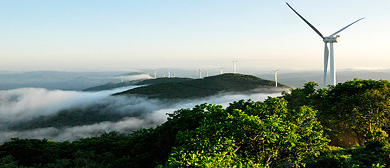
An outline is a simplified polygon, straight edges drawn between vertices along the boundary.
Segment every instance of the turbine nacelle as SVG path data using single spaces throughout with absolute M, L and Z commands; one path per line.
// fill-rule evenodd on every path
M 323 40 L 325 43 L 337 43 L 338 40 L 340 36 L 338 35 L 334 36 L 324 37 Z

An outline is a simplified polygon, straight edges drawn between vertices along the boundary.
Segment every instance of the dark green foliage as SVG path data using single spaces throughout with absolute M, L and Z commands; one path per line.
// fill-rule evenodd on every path
M 289 109 L 298 110 L 299 108 L 300 107 L 304 105 L 308 106 L 312 106 L 317 105 L 316 99 L 313 97 L 317 97 L 316 86 L 317 88 L 318 84 L 314 82 L 309 82 L 305 84 L 303 88 L 299 88 L 293 89 L 290 90 L 290 93 L 286 92 L 287 91 L 282 92 L 283 98 L 289 102 L 288 105 Z
M 324 151 L 319 157 L 314 160 L 307 161 L 306 167 L 311 168 L 316 168 L 320 167 L 327 168 L 332 168 L 355 167 L 386 167 L 390 164 L 390 160 L 389 153 L 384 150 L 379 146 L 373 148 L 368 146 L 364 148 L 360 147 L 347 149 L 339 148 L 334 148 L 331 150 Z
M 290 93 L 284 92 L 283 97 L 290 102 L 288 106 L 291 109 L 295 109 L 302 105 L 307 105 L 319 111 L 318 118 L 327 129 L 327 134 L 332 140 L 332 144 L 346 147 L 354 145 L 357 143 L 362 145 L 367 141 L 378 140 L 387 142 L 390 125 L 389 118 L 390 120 L 390 83 L 385 80 L 373 81 L 375 80 L 361 80 L 355 79 L 355 80 L 337 84 L 338 85 L 325 89 L 321 89 L 315 90 L 313 86 L 318 85 L 312 82 L 307 83 L 303 88 L 292 89 Z
M 15 162 L 13 157 L 10 155 L 0 158 L 0 168 L 18 168 L 18 166 L 17 162 Z
M 45 139 L 41 140 L 35 139 L 24 139 L 14 138 L 11 142 L 7 142 L 0 146 L 0 157 L 2 158 L 12 156 L 16 160 L 18 164 L 25 166 L 44 165 L 49 163 L 54 162 L 59 153 L 58 149 L 55 142 L 52 142 Z
M 159 83 L 142 87 L 136 88 L 119 93 L 114 95 L 129 95 L 127 94 L 143 95 L 151 98 L 170 99 L 168 100 L 177 99 L 185 99 L 205 97 L 217 94 L 223 92 L 239 92 L 252 91 L 259 88 L 274 88 L 275 82 L 273 81 L 265 80 L 254 76 L 238 74 L 222 74 L 222 75 L 207 77 L 203 79 L 196 79 L 180 82 L 169 82 Z M 273 90 L 269 89 L 267 90 L 263 90 L 263 92 L 273 92 Z M 285 86 L 280 84 L 281 87 L 287 87 Z

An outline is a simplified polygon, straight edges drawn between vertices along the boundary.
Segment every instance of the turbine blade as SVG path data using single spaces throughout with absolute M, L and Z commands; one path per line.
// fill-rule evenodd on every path
M 359 19 L 354 22 L 353 22 L 350 24 L 339 30 L 331 35 L 329 36 L 333 36 L 339 33 L 347 28 L 357 22 L 363 19 L 364 19 L 364 17 Z
M 304 18 L 296 11 L 286 2 L 286 3 L 299 17 L 313 29 L 321 38 L 324 38 L 324 36 L 310 23 Z
M 326 42 L 325 41 L 324 54 L 324 86 L 322 87 L 326 87 L 326 81 L 327 69 L 328 65 L 329 51 L 328 47 Z

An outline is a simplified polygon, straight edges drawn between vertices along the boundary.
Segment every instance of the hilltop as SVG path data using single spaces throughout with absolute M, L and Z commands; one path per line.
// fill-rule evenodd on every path
M 193 80 L 190 78 L 178 78 L 174 77 L 176 78 L 165 78 L 147 79 L 143 79 L 128 81 L 117 83 L 113 83 L 111 82 L 106 84 L 88 88 L 83 90 L 84 91 L 96 91 L 109 90 L 117 88 L 129 86 L 148 85 L 163 83 L 172 82 L 182 82 L 190 80 Z
M 236 74 L 225 74 L 202 78 L 204 79 L 187 79 L 180 81 L 176 80 L 173 78 L 162 78 L 166 80 L 163 83 L 161 80 L 155 79 L 157 81 L 150 80 L 145 82 L 145 84 L 151 84 L 146 86 L 145 86 L 132 89 L 122 92 L 113 95 L 138 95 L 145 96 L 149 98 L 172 99 L 190 99 L 211 96 L 219 93 L 226 92 L 273 92 L 275 81 L 267 80 L 250 75 Z M 288 87 L 282 84 L 277 85 L 283 88 L 287 88 Z

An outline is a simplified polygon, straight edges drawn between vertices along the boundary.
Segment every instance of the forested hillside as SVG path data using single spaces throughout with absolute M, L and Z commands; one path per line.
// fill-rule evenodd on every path
M 260 91 L 258 89 L 265 89 L 261 92 L 274 92 L 275 82 L 273 81 L 263 79 L 253 76 L 249 75 L 237 74 L 221 74 L 223 75 L 212 76 L 201 79 L 183 80 L 185 81 L 172 80 L 172 83 L 169 77 L 166 82 L 162 82 L 150 83 L 151 81 L 146 81 L 151 85 L 136 88 L 125 91 L 113 95 L 139 95 L 146 96 L 149 98 L 170 99 L 168 100 L 177 99 L 191 99 L 205 97 L 215 95 L 219 93 L 226 92 L 243 92 Z M 286 88 L 288 87 L 282 84 L 277 85 L 282 88 Z
M 181 82 L 185 81 L 192 80 L 191 78 L 158 78 L 154 79 L 145 79 L 126 81 L 118 83 L 109 83 L 102 85 L 97 86 L 88 88 L 83 90 L 84 91 L 96 91 L 109 90 L 117 88 L 135 85 L 147 85 L 163 83 L 172 82 Z
M 263 102 L 248 100 L 239 100 L 231 103 L 226 109 L 219 105 L 209 104 L 201 104 L 189 109 L 181 109 L 169 114 L 166 122 L 154 128 L 139 130 L 129 134 L 123 134 L 116 132 L 104 133 L 97 137 L 92 137 L 70 142 L 54 142 L 50 140 L 24 139 L 15 138 L 5 143 L 0 146 L 0 164 L 4 167 L 28 166 L 37 167 L 388 167 L 390 160 L 389 156 L 390 148 L 388 137 L 390 125 L 389 118 L 390 93 L 388 81 L 361 80 L 357 79 L 319 90 L 316 83 L 312 82 L 305 84 L 303 88 L 292 89 L 288 92 L 284 92 L 281 97 L 275 98 L 270 97 Z

